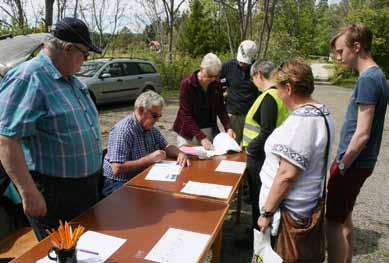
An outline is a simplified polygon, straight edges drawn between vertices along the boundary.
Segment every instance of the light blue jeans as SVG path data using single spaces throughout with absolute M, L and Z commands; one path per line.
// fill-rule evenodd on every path
M 104 181 L 104 185 L 102 191 L 103 196 L 105 197 L 109 195 L 113 192 L 121 187 L 122 187 L 125 182 L 109 178 L 106 177 Z

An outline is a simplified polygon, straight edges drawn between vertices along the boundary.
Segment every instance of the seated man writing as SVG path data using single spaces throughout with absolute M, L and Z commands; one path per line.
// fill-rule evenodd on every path
M 105 179 L 103 191 L 105 197 L 123 185 L 127 181 L 151 165 L 166 159 L 166 156 L 177 158 L 177 163 L 182 166 L 190 166 L 190 159 L 174 145 L 168 144 L 166 140 L 154 125 L 161 116 L 161 112 L 164 105 L 164 100 L 160 95 L 152 91 L 148 91 L 141 94 L 135 102 L 134 108 L 134 113 L 119 121 L 110 131 L 109 140 L 108 151 L 104 159 L 103 167 Z

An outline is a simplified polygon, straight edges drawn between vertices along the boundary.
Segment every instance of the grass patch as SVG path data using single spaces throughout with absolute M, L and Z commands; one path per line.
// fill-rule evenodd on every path
M 161 94 L 164 99 L 178 99 L 179 97 L 179 90 L 177 89 L 169 89 L 163 88 Z

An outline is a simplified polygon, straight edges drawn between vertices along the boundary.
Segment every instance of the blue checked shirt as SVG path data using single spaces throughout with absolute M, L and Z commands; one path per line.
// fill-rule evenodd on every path
M 130 179 L 140 172 L 140 170 L 115 176 L 112 171 L 111 163 L 123 163 L 127 161 L 139 159 L 157 150 L 163 150 L 167 147 L 167 142 L 158 129 L 154 127 L 151 130 L 145 131 L 136 119 L 134 114 L 131 114 L 114 125 L 110 132 L 109 139 L 108 151 L 104 159 L 104 176 L 120 181 L 126 181 Z
M 48 56 L 42 51 L 39 55 L 31 60 L 20 65 L 7 73 L 0 87 L 0 134 L 5 136 L 21 138 L 22 147 L 29 170 L 56 177 L 83 177 L 93 174 L 101 168 L 102 156 L 101 142 L 98 113 L 88 93 L 87 87 L 75 77 L 69 77 L 67 81 L 52 63 Z

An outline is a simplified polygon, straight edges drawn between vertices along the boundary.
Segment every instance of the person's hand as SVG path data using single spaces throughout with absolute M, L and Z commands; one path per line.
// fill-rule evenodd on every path
M 230 128 L 230 129 L 227 130 L 227 134 L 232 138 L 235 139 L 236 137 L 236 135 L 234 131 Z
M 166 159 L 166 152 L 162 150 L 157 150 L 155 151 L 150 154 L 150 158 L 153 163 L 156 163 Z
M 205 138 L 201 140 L 201 143 L 205 150 L 211 150 L 213 148 L 213 144 L 206 138 Z
M 188 168 L 191 164 L 191 162 L 189 158 L 185 153 L 181 152 L 180 152 L 177 157 L 177 164 L 178 164 L 183 167 L 188 166 Z
M 228 96 L 227 87 L 228 86 L 224 86 L 222 87 L 223 93 L 223 97 L 227 97 Z
M 28 216 L 34 217 L 38 217 L 45 216 L 47 212 L 47 209 L 45 200 L 41 192 L 35 187 L 35 186 L 25 192 L 20 192 L 22 200 L 23 209 L 25 214 Z
M 332 163 L 332 164 L 330 168 L 330 177 L 331 177 L 337 174 L 340 174 L 340 171 L 337 160 L 334 160 Z
M 258 219 L 257 223 L 259 227 L 260 231 L 264 233 L 265 232 L 268 227 L 269 229 L 272 219 L 271 217 L 266 217 L 260 216 Z

